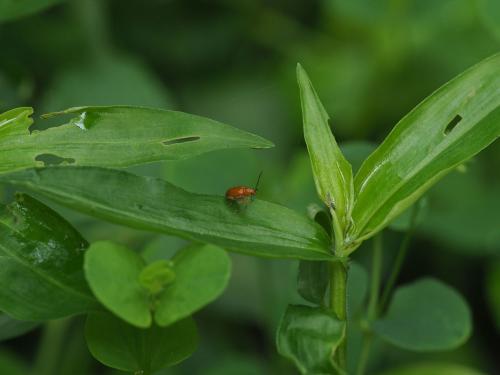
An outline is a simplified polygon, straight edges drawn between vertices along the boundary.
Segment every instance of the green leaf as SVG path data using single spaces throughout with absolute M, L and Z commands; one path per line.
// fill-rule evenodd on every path
M 138 327 L 146 328 L 150 326 L 152 321 L 150 309 L 149 295 L 139 282 L 139 275 L 145 264 L 144 260 L 136 253 L 123 246 L 107 241 L 100 241 L 91 244 L 85 256 L 84 268 L 86 277 L 90 287 L 97 298 L 105 307 L 127 322 Z
M 414 202 L 427 190 L 448 172 L 483 149 L 497 138 L 500 132 L 500 53 L 483 61 L 460 75 L 443 86 L 425 100 L 400 121 L 385 140 L 363 164 L 355 177 L 354 183 L 356 198 L 352 214 L 354 223 L 349 233 L 351 240 L 364 239 L 374 235 Z
M 165 326 L 190 315 L 217 298 L 225 289 L 229 280 L 231 264 L 227 253 L 223 250 L 211 245 L 202 245 L 194 244 L 180 251 L 172 260 L 175 273 L 175 281 L 164 290 L 159 296 L 155 312 L 155 320 L 158 325 Z
M 300 90 L 303 116 L 304 136 L 308 149 L 317 190 L 320 197 L 327 206 L 334 205 L 336 214 L 342 228 L 345 228 L 350 218 L 353 200 L 353 192 L 352 169 L 350 164 L 344 157 L 333 135 L 328 122 L 329 118 L 304 69 L 298 63 L 297 70 L 297 78 Z
M 146 266 L 141 256 L 128 248 L 106 241 L 99 241 L 91 245 L 85 256 L 85 274 L 92 290 L 101 303 L 116 315 L 130 324 L 142 328 L 148 328 L 152 322 L 152 313 L 157 324 L 161 326 L 167 326 L 190 315 L 217 298 L 227 285 L 230 273 L 230 261 L 225 251 L 215 246 L 196 244 L 179 251 L 169 263 L 168 282 L 158 287 L 158 269 L 163 275 L 165 259 Z M 144 274 L 154 275 L 155 291 L 150 290 L 151 279 Z M 147 287 L 144 282 L 148 281 Z
M 335 259 L 329 250 L 330 239 L 321 226 L 285 207 L 256 199 L 244 209 L 236 210 L 228 204 L 222 196 L 212 196 L 189 193 L 160 179 L 138 176 L 122 171 L 91 167 L 53 167 L 49 168 L 25 170 L 6 175 L 0 175 L 0 181 L 7 182 L 32 190 L 71 208 L 114 222 L 137 228 L 171 234 L 198 241 L 210 243 L 227 249 L 259 256 L 308 259 L 313 260 L 330 260 Z
M 301 296 L 308 301 L 318 305 L 323 305 L 325 302 L 325 296 L 329 283 L 329 262 L 305 261 L 300 261 L 299 266 L 297 289 Z
M 176 364 L 188 358 L 196 349 L 198 340 L 195 323 L 190 317 L 167 327 L 162 328 L 154 326 L 148 329 L 141 329 L 130 325 L 110 314 L 104 313 L 96 313 L 88 315 L 85 331 L 85 335 L 90 352 L 98 360 L 108 366 L 124 371 L 140 373 L 140 371 L 149 374 L 162 368 Z
M 42 10 L 49 7 L 62 1 L 63 0 L 0 0 L 0 22 L 9 20 L 32 14 Z
M 29 133 L 28 128 L 31 123 L 32 108 L 19 108 L 0 114 L 0 173 L 30 167 L 58 164 L 73 165 L 92 165 L 116 167 L 122 167 L 163 160 L 177 160 L 220 149 L 235 148 L 272 148 L 272 143 L 258 136 L 206 118 L 179 112 L 141 107 L 125 106 L 114 106 L 110 107 L 76 107 L 44 116 L 49 117 L 69 114 L 75 116 L 66 124 L 45 130 Z
M 39 322 L 25 321 L 18 320 L 13 318 L 6 314 L 0 314 L 0 341 L 1 341 L 20 336 L 32 330 L 37 327 L 40 323 Z
M 424 278 L 406 286 L 397 289 L 385 317 L 373 323 L 374 332 L 387 341 L 399 347 L 416 351 L 431 351 L 453 349 L 464 343 L 471 334 L 471 314 L 466 302 L 460 294 L 450 287 L 435 279 L 429 278 Z
M 165 260 L 158 260 L 144 267 L 139 274 L 139 282 L 143 288 L 145 288 L 151 295 L 155 295 L 159 293 L 166 287 L 174 282 L 176 277 L 176 273 L 173 269 L 173 262 Z
M 289 305 L 278 328 L 277 339 L 278 352 L 285 357 L 293 361 L 302 374 L 313 375 L 328 374 L 332 374 L 334 370 L 332 362 L 332 358 L 335 351 L 344 338 L 345 330 L 345 323 L 338 320 L 333 312 L 324 309 L 305 306 L 293 305 Z
M 378 373 L 378 375 L 484 375 L 483 373 L 471 368 L 456 364 L 450 363 L 432 362 L 427 363 L 422 363 L 409 365 L 402 367 Z
M 0 309 L 19 320 L 41 320 L 54 319 L 95 309 L 98 305 L 87 286 L 82 269 L 84 252 L 88 244 L 73 227 L 55 212 L 27 195 L 17 195 L 17 201 L 7 206 L 0 205 L 0 274 Z

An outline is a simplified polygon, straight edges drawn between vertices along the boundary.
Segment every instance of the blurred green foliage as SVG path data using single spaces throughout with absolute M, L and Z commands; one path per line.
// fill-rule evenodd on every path
M 422 99 L 457 74 L 500 49 L 500 9 L 498 0 L 402 0 L 380 1 L 358 0 L 274 0 L 269 2 L 246 0 L 159 0 L 139 2 L 129 0 L 27 1 L 0 0 L 0 111 L 21 105 L 34 105 L 37 115 L 75 105 L 135 104 L 181 110 L 213 118 L 269 138 L 277 145 L 272 151 L 220 151 L 189 160 L 133 168 L 134 173 L 160 176 L 191 191 L 222 195 L 229 185 L 253 184 L 260 170 L 264 170 L 260 194 L 263 199 L 278 202 L 305 214 L 310 203 L 319 203 L 301 133 L 300 107 L 294 67 L 299 60 L 307 70 L 329 115 L 337 138 L 351 162 L 364 159 L 371 146 L 346 146 L 353 142 L 380 142 L 397 121 Z M 395 349 L 376 342 L 368 373 L 383 371 L 402 364 L 443 361 L 470 366 L 490 375 L 500 372 L 496 350 L 500 333 L 498 322 L 498 267 L 489 265 L 500 260 L 500 148 L 497 142 L 459 171 L 448 176 L 426 195 L 427 204 L 400 281 L 409 282 L 420 276 L 432 275 L 460 289 L 471 306 L 475 329 L 471 340 L 463 348 L 440 354 L 414 354 Z M 233 254 L 233 274 L 228 289 L 218 301 L 197 316 L 202 341 L 193 359 L 160 374 L 180 375 L 193 374 L 295 374 L 293 367 L 278 356 L 274 344 L 274 331 L 287 303 L 304 302 L 295 290 L 298 263 L 290 261 L 268 261 Z M 133 248 L 142 248 L 147 261 L 167 258 L 186 243 L 178 239 L 147 234 L 104 223 L 55 207 L 90 240 L 111 239 Z M 27 367 L 46 368 L 35 353 L 40 332 L 4 342 L 0 356 L 0 373 L 27 374 Z M 50 375 L 106 373 L 91 357 L 83 344 L 81 321 L 80 326 L 64 331 L 60 348 L 67 350 L 67 358 Z M 389 229 L 384 254 L 386 265 L 391 263 L 402 234 Z M 422 366 L 392 371 L 387 374 L 424 374 Z M 365 265 L 369 258 L 369 247 L 356 252 L 356 260 Z M 35 127 L 49 127 L 56 123 L 36 119 Z M 458 371 L 446 364 L 428 371 Z M 9 201 L 13 191 L 0 191 L 4 203 Z M 355 331 L 349 344 L 356 350 Z M 465 374 L 476 372 L 456 367 Z

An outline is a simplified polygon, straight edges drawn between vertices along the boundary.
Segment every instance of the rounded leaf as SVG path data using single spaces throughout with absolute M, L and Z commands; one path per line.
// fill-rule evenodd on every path
M 224 250 L 211 245 L 200 245 L 196 244 L 183 249 L 172 259 L 175 276 L 175 281 L 161 292 L 155 311 L 155 320 L 158 325 L 164 326 L 190 315 L 212 301 L 220 295 L 227 285 L 229 279 L 231 266 L 230 259 Z
M 86 277 L 90 287 L 100 302 L 112 312 L 132 325 L 145 328 L 150 326 L 152 321 L 150 309 L 150 302 L 147 290 L 139 283 L 139 276 L 145 264 L 142 258 L 130 249 L 108 241 L 100 241 L 92 244 L 86 253 L 84 267 Z
M 88 316 L 85 329 L 85 335 L 88 347 L 92 355 L 99 361 L 106 365 L 123 371 L 151 373 L 160 369 L 180 362 L 189 357 L 196 350 L 198 338 L 195 323 L 191 318 L 187 318 L 167 327 L 162 328 L 154 325 L 146 330 L 132 326 L 108 313 L 95 313 Z
M 466 302 L 460 294 L 450 287 L 435 279 L 429 278 L 424 278 L 406 286 L 397 289 L 385 317 L 373 323 L 373 329 L 380 337 L 395 345 L 409 350 L 422 351 L 430 351 L 452 349 L 464 343 L 471 333 L 471 314 Z

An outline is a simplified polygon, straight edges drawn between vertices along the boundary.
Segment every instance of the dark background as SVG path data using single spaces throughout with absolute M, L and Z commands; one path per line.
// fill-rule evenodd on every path
M 264 173 L 260 198 L 281 203 L 304 213 L 308 204 L 317 201 L 301 131 L 301 114 L 294 69 L 298 61 L 305 67 L 332 119 L 334 133 L 354 163 L 383 138 L 403 115 L 445 82 L 472 65 L 500 50 L 500 0 L 441 0 L 335 0 L 192 0 L 108 1 L 88 0 L 66 2 L 41 0 L 31 14 L 8 15 L 0 6 L 0 111 L 19 106 L 35 106 L 36 128 L 58 125 L 38 119 L 40 114 L 80 105 L 134 104 L 180 110 L 205 116 L 263 135 L 277 144 L 272 151 L 220 151 L 182 162 L 156 164 L 132 169 L 138 173 L 161 176 L 189 190 L 222 195 L 227 187 L 238 184 L 252 185 L 261 169 Z M 456 172 L 452 172 L 427 194 L 422 218 L 401 275 L 400 284 L 424 275 L 433 275 L 461 291 L 471 306 L 475 328 L 471 339 L 457 350 L 439 353 L 410 353 L 377 342 L 371 358 L 369 375 L 400 365 L 428 361 L 446 361 L 467 365 L 488 374 L 499 374 L 500 290 L 500 149 L 497 142 Z M 241 375 L 266 374 L 295 374 L 293 367 L 277 355 L 274 344 L 275 329 L 287 303 L 298 300 L 295 289 L 296 262 L 258 259 L 234 254 L 232 282 L 222 298 L 196 315 L 202 338 L 198 352 L 186 362 L 161 374 Z M 109 225 L 54 206 L 90 240 L 113 238 L 143 252 L 148 259 L 155 259 L 178 249 L 184 241 Z M 60 363 L 60 374 L 86 374 L 111 373 L 91 358 L 83 342 L 82 318 L 69 321 L 64 341 L 53 355 Z M 43 328 L 0 345 L 0 371 L 6 374 L 43 364 Z M 387 268 L 404 233 L 389 228 L 384 235 L 384 256 Z M 369 266 L 371 246 L 369 242 L 354 254 L 354 259 Z M 7 202 L 12 191 L 0 191 Z

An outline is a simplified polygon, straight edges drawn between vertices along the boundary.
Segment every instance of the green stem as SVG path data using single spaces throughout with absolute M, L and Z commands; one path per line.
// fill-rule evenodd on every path
M 370 294 L 368 308 L 368 319 L 371 320 L 375 319 L 377 314 L 377 309 L 381 279 L 382 267 L 382 233 L 380 233 L 374 237 L 373 248 L 372 270 L 371 273 Z
M 386 308 L 393 289 L 396 281 L 399 275 L 405 258 L 408 250 L 409 245 L 415 231 L 416 223 L 416 218 L 417 218 L 420 206 L 419 202 L 416 202 L 412 208 L 411 216 L 410 221 L 410 225 L 400 245 L 392 270 L 385 287 L 382 295 L 381 300 L 379 307 L 379 313 L 383 312 Z
M 331 262 L 330 271 L 331 276 L 330 289 L 330 305 L 331 309 L 336 315 L 339 320 L 346 322 L 347 312 L 347 269 L 346 264 L 340 261 Z M 344 338 L 342 342 L 336 350 L 334 359 L 340 370 L 345 370 L 346 366 L 346 339 Z
M 374 238 L 373 247 L 373 254 L 371 275 L 369 303 L 368 302 L 367 314 L 368 324 L 377 318 L 377 311 L 380 289 L 383 258 L 383 248 L 382 233 L 380 233 Z M 358 362 L 357 375 L 364 375 L 368 361 L 371 348 L 372 334 L 368 327 L 365 327 L 361 354 Z
M 69 318 L 62 320 L 58 320 L 50 321 L 45 324 L 41 340 L 38 346 L 38 350 L 35 361 L 32 373 L 38 375 L 53 375 L 58 373 L 60 358 L 64 350 L 64 341 L 66 334 L 66 330 L 70 322 Z

